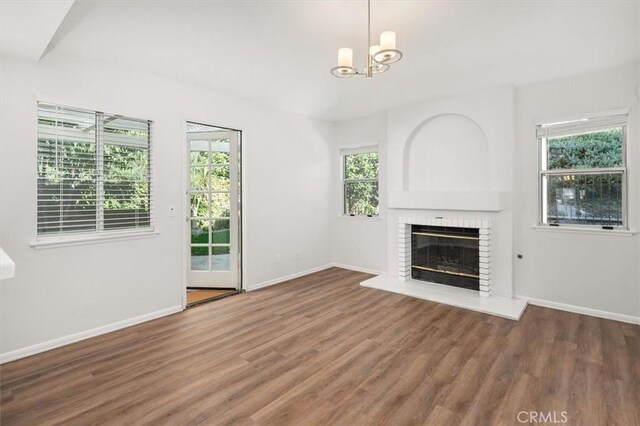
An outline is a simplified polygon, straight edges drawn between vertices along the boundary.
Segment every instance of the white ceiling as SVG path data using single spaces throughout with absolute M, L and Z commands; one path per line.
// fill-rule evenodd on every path
M 59 26 L 73 4 L 73 0 L 26 1 L 22 0 L 0 0 L 0 51 L 5 54 L 36 61 L 42 57 Z
M 307 115 L 332 120 L 346 119 L 371 114 L 394 106 L 424 99 L 504 84 L 519 85 L 579 74 L 633 62 L 640 57 L 639 1 L 372 1 L 372 33 L 375 41 L 382 30 L 395 30 L 404 58 L 387 73 L 370 80 L 359 78 L 340 80 L 331 76 L 328 70 L 335 65 L 338 47 L 352 47 L 357 61 L 362 65 L 366 51 L 366 1 L 90 1 L 76 0 L 52 41 L 52 54 L 61 51 L 111 62 L 118 65 L 169 76 L 204 85 L 251 100 Z

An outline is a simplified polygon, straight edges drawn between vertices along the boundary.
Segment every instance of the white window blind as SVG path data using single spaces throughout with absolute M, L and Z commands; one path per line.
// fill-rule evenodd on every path
M 378 146 L 376 145 L 366 145 L 368 146 L 348 147 L 344 147 L 340 149 L 340 154 L 341 156 L 357 154 L 373 152 L 377 152 L 378 150 Z
M 38 151 L 37 231 L 39 236 L 74 233 L 100 233 L 118 230 L 151 229 L 153 205 L 152 194 L 151 128 L 151 121 L 117 115 L 38 102 Z
M 557 123 L 543 124 L 537 126 L 537 138 L 546 138 L 571 135 L 613 128 L 627 126 L 628 114 L 618 114 L 616 115 L 604 116 L 591 118 L 587 118 Z

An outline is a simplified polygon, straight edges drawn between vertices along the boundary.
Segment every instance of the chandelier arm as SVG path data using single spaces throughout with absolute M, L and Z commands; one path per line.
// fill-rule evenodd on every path
M 367 78 L 371 78 L 373 73 L 372 70 L 372 57 L 370 52 L 371 40 L 371 15 L 370 11 L 371 7 L 371 0 L 367 0 L 368 10 L 368 15 L 367 19 L 368 23 L 367 28 L 367 44 L 365 52 L 367 53 L 367 57 L 366 76 Z
M 347 66 L 335 66 L 337 67 L 333 67 L 330 71 L 333 76 L 340 78 L 349 78 L 355 75 L 359 75 L 360 73 L 356 68 Z
M 375 63 L 380 64 L 391 64 L 400 60 L 403 55 L 401 51 L 396 49 L 384 49 L 386 50 L 381 50 L 376 53 L 372 58 Z

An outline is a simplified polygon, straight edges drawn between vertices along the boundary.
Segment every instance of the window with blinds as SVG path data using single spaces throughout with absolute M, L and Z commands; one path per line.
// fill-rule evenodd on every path
M 38 177 L 37 200 L 37 232 L 39 236 L 76 233 L 99 233 L 119 230 L 150 229 L 152 224 L 152 168 L 150 144 L 151 136 L 151 121 L 46 103 L 38 103 L 38 140 L 37 159 Z
M 626 165 L 627 114 L 615 114 L 582 119 L 538 125 L 536 130 L 540 151 L 539 183 L 540 187 L 540 224 L 552 226 L 574 226 L 597 227 L 605 229 L 627 228 L 626 213 L 627 188 Z
M 344 148 L 340 150 L 342 160 L 343 172 L 343 194 L 344 207 L 343 214 L 350 216 L 377 216 L 379 213 L 379 184 L 378 180 L 379 168 L 379 162 L 378 149 L 377 145 L 368 146 Z

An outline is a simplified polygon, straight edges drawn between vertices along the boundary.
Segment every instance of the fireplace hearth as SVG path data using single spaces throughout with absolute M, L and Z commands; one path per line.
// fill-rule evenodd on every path
M 520 318 L 527 304 L 524 300 L 493 293 L 492 286 L 491 264 L 492 228 L 491 221 L 487 218 L 449 218 L 412 215 L 413 216 L 397 216 L 397 258 L 398 266 L 397 275 L 379 275 L 362 282 L 363 286 L 410 296 L 516 320 Z M 464 288 L 436 283 L 436 279 L 432 278 L 428 281 L 423 281 L 414 275 L 419 268 L 413 268 L 412 243 L 412 231 L 440 234 L 449 231 L 460 231 L 460 229 L 441 229 L 444 228 L 455 228 L 472 229 L 471 234 L 461 233 L 465 237 L 477 237 L 478 249 L 477 253 L 478 271 L 478 275 L 479 287 L 477 291 Z M 457 272 L 450 269 L 450 260 L 439 265 L 449 272 Z M 424 244 L 418 243 L 418 248 L 424 248 Z M 429 228 L 418 228 L 413 226 L 425 226 Z M 440 274 L 440 276 L 453 274 Z
M 464 228 L 440 226 L 412 225 L 411 230 L 411 278 L 436 283 L 474 290 L 480 290 L 480 268 L 479 259 L 480 233 L 478 228 Z

